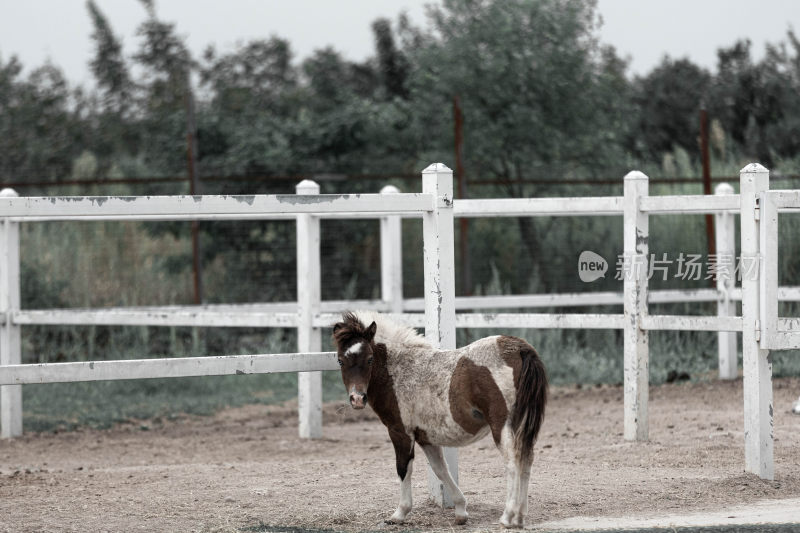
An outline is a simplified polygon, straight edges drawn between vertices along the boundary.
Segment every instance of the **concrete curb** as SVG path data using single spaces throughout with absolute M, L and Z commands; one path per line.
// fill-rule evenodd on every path
M 536 524 L 534 529 L 549 531 L 595 531 L 613 529 L 634 529 L 682 527 L 725 526 L 768 524 L 783 524 L 800 522 L 800 498 L 776 500 L 764 500 L 748 505 L 737 505 L 715 511 L 645 517 L 576 517 Z

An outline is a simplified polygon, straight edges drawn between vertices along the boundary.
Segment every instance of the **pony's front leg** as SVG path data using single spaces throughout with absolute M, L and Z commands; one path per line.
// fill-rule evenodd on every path
M 465 524 L 468 518 L 468 514 L 466 510 L 466 500 L 463 494 L 453 479 L 447 467 L 441 446 L 423 445 L 423 450 L 425 453 L 430 466 L 440 481 L 442 481 L 451 495 L 455 508 L 455 520 L 456 524 Z
M 396 464 L 397 472 L 401 482 L 400 489 L 400 497 L 397 509 L 387 522 L 390 523 L 402 523 L 412 508 L 413 503 L 412 498 L 412 489 L 411 480 L 413 467 L 414 451 L 414 441 L 407 435 L 403 433 L 390 432 L 390 437 L 394 446 L 396 457 Z

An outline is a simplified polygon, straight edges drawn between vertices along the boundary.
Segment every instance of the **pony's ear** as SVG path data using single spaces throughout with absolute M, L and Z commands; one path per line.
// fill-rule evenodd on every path
M 365 333 L 365 339 L 369 342 L 371 342 L 376 334 L 377 326 L 375 321 L 374 320 L 366 330 Z

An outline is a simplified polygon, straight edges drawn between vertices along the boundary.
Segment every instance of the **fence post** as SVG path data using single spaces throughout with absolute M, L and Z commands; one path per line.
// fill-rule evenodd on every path
M 761 291 L 759 278 L 760 260 L 759 211 L 758 194 L 769 189 L 769 171 L 761 165 L 754 163 L 743 168 L 740 173 L 741 227 L 741 257 L 738 265 L 742 288 L 742 314 L 743 328 L 742 335 L 745 443 L 745 470 L 765 479 L 774 479 L 772 420 L 772 366 L 768 351 L 759 347 L 760 333 L 759 329 Z
M 19 223 L 4 218 L 0 231 L 0 311 L 3 315 L 3 319 L 0 323 L 0 365 L 21 364 L 21 345 L 20 326 L 13 324 L 12 319 L 13 312 L 19 310 L 20 306 L 19 227 Z M 22 385 L 6 385 L 0 387 L 0 437 L 5 438 L 16 437 L 22 435 Z M 12 189 L 7 188 L 0 191 L 0 197 L 15 197 L 19 195 Z
M 624 178 L 624 216 L 623 220 L 624 244 L 624 333 L 624 439 L 642 441 L 648 439 L 649 355 L 648 332 L 641 327 L 642 318 L 647 314 L 648 282 L 649 224 L 648 215 L 640 209 L 641 198 L 648 195 L 649 180 L 646 175 L 638 171 L 631 171 Z
M 435 195 L 434 211 L 423 213 L 423 243 L 425 310 L 426 337 L 436 349 L 456 349 L 455 304 L 454 219 L 453 210 L 453 174 L 451 169 L 438 162 L 427 167 L 422 173 L 422 192 Z M 431 495 L 435 502 L 446 507 L 454 507 L 451 496 L 429 467 L 428 472 L 428 484 Z M 458 483 L 458 454 L 456 448 L 444 448 L 444 456 L 453 479 Z
M 321 289 L 320 232 L 320 218 L 310 214 L 299 214 L 297 218 L 296 228 L 297 248 L 298 353 L 321 352 L 321 329 L 313 326 L 313 319 L 320 312 Z M 322 372 L 298 372 L 299 434 L 301 438 L 322 438 Z M 320 193 L 319 185 L 312 180 L 304 180 L 296 186 L 296 193 L 300 195 L 315 195 Z
M 716 285 L 719 295 L 717 306 L 717 313 L 719 317 L 736 316 L 736 303 L 731 298 L 731 292 L 735 285 L 734 269 L 735 249 L 735 225 L 734 214 L 729 212 L 717 212 L 715 216 L 716 263 L 718 267 L 716 274 Z M 718 333 L 718 347 L 719 379 L 726 380 L 736 379 L 738 375 L 737 344 L 737 332 L 719 332 Z M 715 189 L 715 195 L 730 195 L 735 193 L 733 188 L 729 183 L 720 183 Z
M 388 310 L 392 313 L 403 313 L 402 245 L 402 218 L 398 215 L 381 216 L 380 223 L 381 249 L 381 281 L 382 285 L 381 296 L 383 301 L 388 304 Z M 396 194 L 401 192 L 396 186 L 388 185 L 381 189 L 381 194 Z

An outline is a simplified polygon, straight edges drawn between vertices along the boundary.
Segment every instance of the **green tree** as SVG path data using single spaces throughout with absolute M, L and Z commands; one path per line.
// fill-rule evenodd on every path
M 447 0 L 429 10 L 434 29 L 433 35 L 412 34 L 408 40 L 418 47 L 408 53 L 412 65 L 410 97 L 416 108 L 418 130 L 429 144 L 421 155 L 428 160 L 451 160 L 452 132 L 451 104 L 453 95 L 459 94 L 465 118 L 464 143 L 469 175 L 495 179 L 506 196 L 536 196 L 539 192 L 528 180 L 537 177 L 605 177 L 611 168 L 621 175 L 625 159 L 622 145 L 627 121 L 622 112 L 626 107 L 618 88 L 625 85 L 624 64 L 609 47 L 601 47 L 596 36 L 595 2 L 587 0 Z M 547 223 L 519 218 L 520 235 L 528 253 L 522 271 L 539 271 L 545 290 L 552 289 L 564 267 L 541 254 L 543 234 L 547 233 Z
M 739 41 L 732 46 L 718 50 L 718 70 L 713 89 L 714 113 L 721 121 L 725 130 L 749 157 L 755 157 L 768 166 L 773 166 L 777 157 L 794 157 L 800 149 L 800 134 L 797 130 L 800 118 L 800 44 L 791 30 L 788 34 L 789 47 L 784 43 L 768 45 L 766 55 L 760 62 L 754 62 L 751 56 L 751 44 L 749 40 Z
M 199 130 L 200 160 L 203 167 L 221 174 L 285 173 L 292 171 L 292 151 L 289 145 L 292 125 L 299 102 L 297 95 L 298 74 L 291 61 L 292 55 L 289 43 L 281 38 L 274 37 L 268 40 L 251 41 L 228 53 L 220 55 L 212 47 L 206 50 L 200 69 L 202 86 L 208 91 L 209 97 L 199 118 Z
M 213 102 L 222 110 L 235 114 L 261 110 L 285 114 L 288 110 L 278 106 L 286 93 L 294 90 L 298 83 L 296 70 L 292 65 L 292 55 L 290 42 L 277 37 L 273 37 L 267 40 L 256 40 L 248 42 L 234 51 L 219 56 L 213 47 L 209 47 L 204 54 L 204 64 L 201 68 L 201 79 L 204 85 L 211 90 Z
M 93 28 L 92 39 L 95 46 L 95 54 L 90 63 L 91 70 L 95 77 L 98 87 L 102 94 L 104 107 L 109 111 L 119 115 L 125 115 L 132 103 L 133 91 L 133 83 L 130 77 L 128 66 L 122 52 L 122 43 L 114 33 L 107 19 L 93 0 L 88 0 L 86 6 L 92 20 Z
M 140 38 L 140 45 L 132 60 L 142 68 L 142 115 L 138 126 L 144 131 L 139 158 L 143 157 L 149 167 L 161 173 L 174 174 L 182 173 L 186 167 L 186 122 L 187 99 L 192 97 L 192 72 L 196 65 L 182 38 L 177 34 L 175 25 L 158 19 L 152 0 L 141 0 L 147 11 L 147 18 L 138 26 L 137 33 Z
M 634 85 L 634 100 L 638 115 L 632 147 L 644 159 L 658 161 L 664 153 L 673 151 L 675 147 L 680 147 L 699 160 L 699 110 L 710 103 L 708 98 L 712 77 L 709 72 L 686 59 L 675 60 L 665 57 L 657 67 L 645 76 L 637 79 Z
M 91 127 L 88 132 L 89 147 L 94 154 L 103 154 L 99 163 L 101 177 L 106 176 L 124 160 L 134 159 L 139 151 L 144 134 L 139 126 L 141 115 L 137 106 L 138 94 L 136 85 L 131 77 L 128 63 L 124 55 L 121 41 L 114 33 L 107 18 L 93 0 L 88 0 L 86 6 L 93 25 L 92 40 L 94 44 L 94 53 L 89 65 L 97 84 L 97 103 L 92 105 L 89 116 Z
M 70 174 L 73 159 L 79 155 L 86 140 L 86 134 L 82 123 L 84 108 L 83 96 L 71 91 L 60 69 L 49 63 L 32 70 L 26 78 L 22 78 L 22 65 L 15 56 L 5 63 L 0 56 L 0 173 L 7 181 L 56 181 Z
M 380 18 L 373 22 L 372 26 L 381 80 L 388 97 L 408 98 L 407 80 L 409 67 L 407 59 L 402 51 L 397 48 L 391 23 L 388 19 Z

